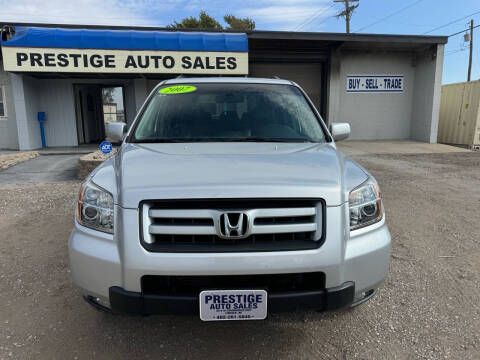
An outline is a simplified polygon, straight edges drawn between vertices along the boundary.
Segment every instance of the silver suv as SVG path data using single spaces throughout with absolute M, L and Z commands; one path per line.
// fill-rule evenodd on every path
M 337 150 L 334 141 L 349 137 L 349 124 L 332 123 L 329 132 L 311 101 L 299 86 L 289 81 L 251 78 L 178 78 L 161 82 L 150 94 L 125 137 L 121 131 L 110 135 L 124 141 L 117 154 L 94 170 L 81 186 L 74 228 L 69 241 L 70 263 L 74 281 L 80 288 L 87 302 L 100 309 L 131 314 L 198 314 L 202 320 L 227 320 L 264 319 L 269 312 L 292 311 L 301 308 L 320 310 L 330 310 L 359 304 L 372 297 L 388 273 L 391 242 L 379 187 L 374 178 L 358 164 Z

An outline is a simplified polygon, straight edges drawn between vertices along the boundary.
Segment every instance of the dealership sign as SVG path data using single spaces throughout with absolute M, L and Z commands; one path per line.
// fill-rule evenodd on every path
M 3 47 L 2 51 L 5 71 L 49 72 L 106 73 L 170 73 L 235 74 L 248 74 L 248 53 L 220 52 L 189 52 L 167 51 L 120 51 L 85 49 L 55 49 Z
M 350 93 L 401 93 L 404 89 L 404 75 L 347 75 L 346 82 L 346 91 Z
M 245 34 L 144 31 L 132 31 L 36 28 L 30 27 L 17 27 L 15 34 L 10 40 L 2 42 L 2 52 L 5 71 L 26 72 L 108 73 L 138 73 L 147 74 L 151 73 L 239 75 L 248 74 L 248 42 Z

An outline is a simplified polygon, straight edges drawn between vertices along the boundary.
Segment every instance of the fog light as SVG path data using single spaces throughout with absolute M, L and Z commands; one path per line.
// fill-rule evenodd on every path
M 97 297 L 93 300 L 100 305 L 104 306 L 105 307 L 110 308 L 110 304 L 109 300 L 104 299 Z
M 109 299 L 91 296 L 90 295 L 88 296 L 84 296 L 84 299 L 89 303 L 95 307 L 100 309 L 109 310 L 110 308 L 110 304 Z
M 353 302 L 355 303 L 360 302 L 364 300 L 373 295 L 375 290 L 373 289 L 370 290 L 362 292 L 356 296 L 355 297 Z

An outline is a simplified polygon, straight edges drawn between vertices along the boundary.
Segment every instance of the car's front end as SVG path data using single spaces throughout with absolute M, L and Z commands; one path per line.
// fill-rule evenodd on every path
M 379 188 L 372 176 L 350 159 L 339 152 L 332 141 L 315 142 L 285 141 L 220 141 L 164 142 L 132 141 L 130 136 L 115 156 L 94 171 L 85 181 L 80 192 L 74 229 L 69 242 L 70 260 L 73 278 L 87 300 L 97 307 L 130 314 L 200 314 L 203 320 L 263 318 L 267 312 L 290 311 L 300 308 L 330 310 L 358 304 L 371 297 L 389 272 L 390 238 Z M 254 310 L 237 310 L 237 306 L 255 306 Z M 211 315 L 205 306 L 211 306 L 219 315 Z M 256 304 L 255 299 L 266 304 Z

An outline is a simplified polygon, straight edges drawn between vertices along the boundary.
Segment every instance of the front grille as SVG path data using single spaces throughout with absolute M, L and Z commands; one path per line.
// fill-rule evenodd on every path
M 305 250 L 318 248 L 322 243 L 324 232 L 324 206 L 322 200 L 300 199 L 286 200 L 264 199 L 243 200 L 233 199 L 223 199 L 219 200 L 196 200 L 150 201 L 143 202 L 141 206 L 141 242 L 146 250 L 154 252 L 232 252 Z
M 270 294 L 300 291 L 312 291 L 323 290 L 325 287 L 325 274 L 320 272 L 314 272 L 310 273 L 269 274 L 255 275 L 226 275 L 204 276 L 167 276 L 147 275 L 142 277 L 141 281 L 142 291 L 144 294 L 167 295 L 184 295 L 197 296 L 202 290 L 229 289 L 266 289 Z

